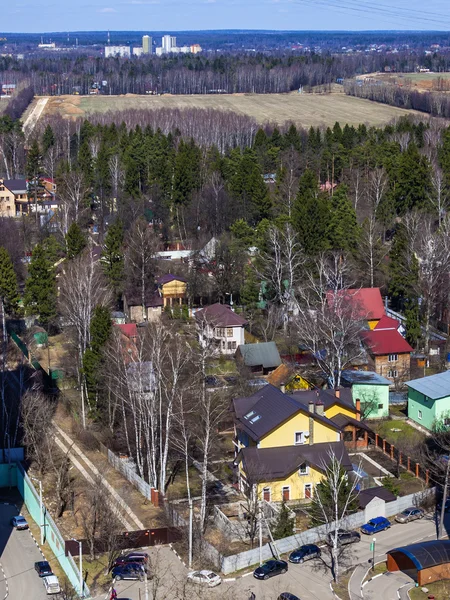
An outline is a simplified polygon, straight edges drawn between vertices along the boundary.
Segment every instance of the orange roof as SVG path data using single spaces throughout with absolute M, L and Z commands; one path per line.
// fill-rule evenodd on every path
M 273 371 L 268 375 L 267 379 L 268 383 L 278 387 L 282 384 L 287 382 L 286 380 L 288 379 L 291 373 L 291 369 L 286 365 L 282 363 Z

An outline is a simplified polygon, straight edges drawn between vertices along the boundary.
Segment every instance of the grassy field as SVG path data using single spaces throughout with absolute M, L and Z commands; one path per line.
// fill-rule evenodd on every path
M 422 591 L 422 588 L 418 587 L 410 590 L 409 593 L 411 600 L 424 600 L 434 595 L 435 600 L 447 600 L 450 596 L 450 580 L 443 580 L 427 585 L 426 587 L 428 591 L 426 593 Z
M 356 125 L 363 123 L 370 125 L 381 125 L 405 115 L 418 113 L 345 95 L 341 93 L 323 94 L 260 94 L 205 95 L 177 96 L 166 95 L 160 96 L 137 96 L 133 95 L 117 96 L 65 96 L 51 97 L 43 114 L 60 114 L 67 118 L 83 117 L 90 114 L 112 110 L 141 109 L 151 110 L 161 108 L 207 108 L 232 111 L 254 117 L 259 123 L 272 122 L 280 124 L 288 121 L 292 121 L 306 128 L 313 126 L 332 126 L 336 121 Z

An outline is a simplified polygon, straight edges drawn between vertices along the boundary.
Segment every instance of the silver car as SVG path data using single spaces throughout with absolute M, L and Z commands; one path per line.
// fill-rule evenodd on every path
M 401 512 L 400 514 L 396 515 L 395 520 L 399 523 L 407 523 L 414 520 L 422 518 L 425 514 L 423 510 L 415 507 L 409 507 Z

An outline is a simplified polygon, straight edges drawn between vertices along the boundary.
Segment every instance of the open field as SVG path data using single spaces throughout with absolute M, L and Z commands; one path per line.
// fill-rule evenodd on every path
M 450 72 L 434 72 L 422 73 L 418 72 L 412 73 L 392 73 L 377 72 L 358 76 L 355 79 L 374 80 L 381 81 L 401 86 L 414 88 L 420 91 L 434 90 L 447 91 L 450 85 Z
M 66 96 L 50 97 L 43 114 L 60 114 L 67 118 L 85 117 L 90 114 L 112 110 L 143 109 L 149 110 L 163 108 L 205 108 L 232 111 L 253 117 L 260 123 L 270 122 L 280 124 L 291 121 L 306 128 L 313 126 L 332 126 L 337 120 L 342 124 L 356 125 L 363 123 L 376 126 L 387 123 L 393 119 L 410 114 L 423 114 L 411 111 L 348 96 L 341 93 L 323 94 L 292 94 L 248 94 L 173 96 L 169 95 L 157 96 L 138 96 L 134 95 L 114 96 Z

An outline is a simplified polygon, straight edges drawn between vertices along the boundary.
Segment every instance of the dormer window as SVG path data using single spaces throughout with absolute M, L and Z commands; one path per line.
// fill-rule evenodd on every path
M 298 472 L 300 476 L 307 475 L 309 471 L 308 466 L 306 463 L 304 463 L 300 465 L 299 470 Z

